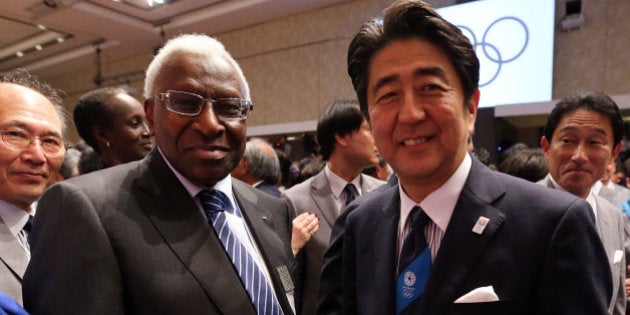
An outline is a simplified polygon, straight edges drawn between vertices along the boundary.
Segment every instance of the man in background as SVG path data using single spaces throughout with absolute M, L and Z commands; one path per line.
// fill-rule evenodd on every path
M 231 173 L 233 177 L 243 181 L 248 184 L 275 197 L 280 197 L 280 191 L 277 186 L 280 170 L 279 159 L 271 145 L 264 140 L 259 138 L 253 138 L 247 142 L 243 157 L 235 169 Z
M 0 290 L 22 304 L 22 279 L 30 258 L 30 249 L 27 239 L 35 213 L 33 205 L 51 183 L 57 180 L 58 172 L 64 158 L 65 148 L 62 139 L 65 123 L 61 100 L 56 91 L 46 84 L 39 81 L 22 69 L 12 72 L 0 74 L 0 160 L 0 261 Z
M 348 70 L 363 112 L 368 114 L 376 146 L 398 177 L 398 183 L 372 192 L 350 204 L 340 239 L 332 239 L 330 247 L 333 251 L 341 243 L 341 263 L 331 265 L 343 272 L 322 272 L 322 281 L 333 285 L 322 288 L 319 313 L 324 314 L 521 314 L 607 314 L 612 291 L 610 268 L 595 228 L 593 214 L 584 200 L 491 170 L 468 153 L 467 139 L 473 134 L 479 99 L 479 62 L 474 49 L 460 29 L 443 19 L 425 2 L 414 0 L 398 0 L 385 10 L 383 18 L 375 18 L 364 24 L 351 42 L 348 53 Z M 341 279 L 323 279 L 327 275 L 341 274 Z
M 360 174 L 364 168 L 376 165 L 379 161 L 369 125 L 355 100 L 338 99 L 328 106 L 319 120 L 316 132 L 323 160 L 327 161 L 323 170 L 316 175 L 285 191 L 282 195 L 293 211 L 297 214 L 311 213 L 320 219 L 318 232 L 311 234 L 300 254 L 300 263 L 297 277 L 301 280 L 301 287 L 298 291 L 298 302 L 301 296 L 301 310 L 304 315 L 316 314 L 316 305 L 319 287 L 320 270 L 322 266 L 324 253 L 329 243 L 331 232 L 335 221 L 351 201 L 385 183 L 367 175 Z
M 614 162 L 622 147 L 623 121 L 618 107 L 610 97 L 602 93 L 574 93 L 562 99 L 554 108 L 548 117 L 544 134 L 541 140 L 541 146 L 549 167 L 549 174 L 539 184 L 565 191 L 584 199 L 589 203 L 595 216 L 597 229 L 607 255 L 612 273 L 613 293 L 609 308 L 610 314 L 625 315 L 626 301 L 625 287 L 626 263 L 624 251 L 624 223 L 622 210 L 594 192 L 596 185 L 601 185 L 600 181 L 609 165 Z

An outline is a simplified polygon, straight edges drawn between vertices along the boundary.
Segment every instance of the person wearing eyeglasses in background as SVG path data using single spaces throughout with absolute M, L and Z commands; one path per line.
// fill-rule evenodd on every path
M 144 89 L 146 117 L 155 136 L 156 147 L 141 161 L 128 163 L 70 179 L 53 186 L 39 201 L 38 212 L 43 224 L 35 227 L 31 235 L 32 259 L 24 279 L 25 308 L 33 314 L 277 314 L 293 315 L 293 275 L 295 263 L 290 245 L 291 218 L 286 203 L 229 176 L 243 155 L 246 141 L 246 120 L 252 109 L 248 84 L 238 64 L 216 39 L 203 35 L 182 35 L 168 41 L 148 66 Z
M 56 178 L 64 157 L 65 149 L 62 138 L 65 123 L 61 100 L 56 91 L 46 84 L 39 81 L 24 70 L 17 70 L 0 74 L 0 159 L 0 290 L 22 305 L 22 279 L 30 258 L 29 245 L 27 239 L 33 221 L 32 217 L 35 213 L 33 205 L 46 189 Z

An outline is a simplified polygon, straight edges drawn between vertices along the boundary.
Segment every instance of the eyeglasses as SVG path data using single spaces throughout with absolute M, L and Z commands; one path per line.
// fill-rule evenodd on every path
M 180 115 L 187 116 L 196 116 L 201 113 L 206 103 L 210 102 L 214 113 L 219 119 L 227 121 L 234 121 L 246 119 L 253 109 L 253 105 L 247 100 L 239 98 L 227 98 L 207 99 L 197 94 L 182 91 L 169 90 L 159 94 L 160 99 L 164 104 L 167 110 Z
M 44 151 L 50 154 L 57 154 L 63 151 L 65 147 L 61 138 L 56 136 L 51 135 L 40 137 L 31 135 L 23 130 L 16 128 L 10 128 L 8 129 L 0 130 L 2 141 L 7 145 L 22 149 L 26 148 L 33 143 L 36 139 L 39 140 L 40 144 Z

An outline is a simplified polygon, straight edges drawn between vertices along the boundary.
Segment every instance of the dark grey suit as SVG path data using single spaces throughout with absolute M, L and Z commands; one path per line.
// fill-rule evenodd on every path
M 31 234 L 32 261 L 26 272 L 24 284 L 25 305 L 28 310 L 36 314 L 255 314 L 254 309 L 236 271 L 218 239 L 188 193 L 168 167 L 159 153 L 154 151 L 144 160 L 93 173 L 52 186 L 40 200 L 34 229 Z M 279 300 L 285 314 L 292 314 L 277 268 L 286 266 L 289 271 L 293 270 L 295 262 L 290 247 L 290 216 L 285 203 L 234 179 L 233 190 L 245 220 L 267 266 Z
M 607 314 L 612 291 L 611 276 L 605 252 L 594 226 L 592 212 L 586 202 L 569 194 L 551 190 L 489 169 L 473 158 L 472 168 L 457 203 L 433 265 L 420 308 L 421 314 Z M 345 221 L 342 252 L 343 268 L 342 280 L 343 305 L 332 298 L 320 302 L 320 309 L 328 310 L 323 314 L 340 313 L 341 309 L 347 314 L 395 314 L 395 267 L 400 200 L 398 187 L 392 186 L 372 192 L 351 206 L 352 210 Z M 453 301 L 474 289 L 491 285 L 499 298 L 499 302 L 459 304 Z M 481 235 L 471 231 L 480 216 L 488 218 L 489 222 Z
M 298 291 L 301 314 L 306 315 L 315 314 L 319 287 L 319 280 L 324 254 L 329 244 L 332 228 L 340 212 L 331 188 L 329 180 L 324 169 L 320 173 L 305 181 L 288 189 L 282 194 L 282 198 L 286 200 L 290 209 L 298 215 L 305 212 L 310 212 L 316 214 L 320 220 L 319 231 L 306 244 L 300 253 L 300 265 L 297 272 L 301 287 Z M 384 182 L 367 175 L 361 174 L 360 186 L 361 194 L 363 195 L 384 184 Z

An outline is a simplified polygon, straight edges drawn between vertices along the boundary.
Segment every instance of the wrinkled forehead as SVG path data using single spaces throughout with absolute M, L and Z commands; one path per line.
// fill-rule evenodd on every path
M 11 83 L 0 83 L 0 122 L 9 121 L 24 121 L 47 126 L 47 128 L 56 129 L 61 133 L 62 123 L 58 113 L 51 101 L 40 93 L 27 87 Z

